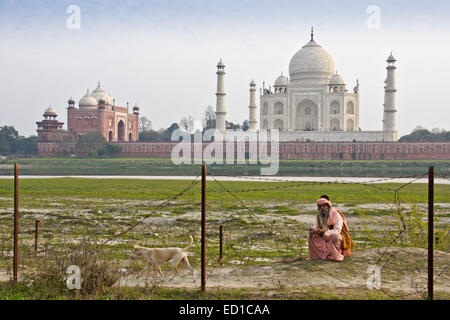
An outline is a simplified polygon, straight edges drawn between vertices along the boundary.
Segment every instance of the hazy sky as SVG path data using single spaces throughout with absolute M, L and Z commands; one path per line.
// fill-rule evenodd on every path
M 141 114 L 152 121 L 154 129 L 164 128 L 190 114 L 199 121 L 208 105 L 215 107 L 216 65 L 221 57 L 226 65 L 227 120 L 240 123 L 248 118 L 249 84 L 253 77 L 260 88 L 264 80 L 270 86 L 282 71 L 287 75 L 290 58 L 309 41 L 310 27 L 315 26 L 315 40 L 333 56 L 339 73 L 344 79 L 350 91 L 358 78 L 360 82 L 360 125 L 363 130 L 382 130 L 382 120 L 386 59 L 391 51 L 397 59 L 397 124 L 400 136 L 408 133 L 418 125 L 449 129 L 450 109 L 450 1 L 263 1 L 227 0 L 183 1 L 80 1 L 0 0 L 0 125 L 13 125 L 24 135 L 35 134 L 36 126 L 47 106 L 55 107 L 61 121 L 66 122 L 67 100 L 71 97 L 78 101 L 87 91 L 95 89 L 98 80 L 121 106 L 140 104 Z M 71 14 L 65 12 L 70 5 L 78 5 L 81 11 L 80 30 L 69 30 L 66 23 Z M 370 29 L 367 24 L 373 13 L 366 13 L 370 4 L 380 7 L 380 29 Z

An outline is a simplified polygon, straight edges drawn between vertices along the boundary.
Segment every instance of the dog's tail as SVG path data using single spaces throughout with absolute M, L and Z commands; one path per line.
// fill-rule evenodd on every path
M 190 241 L 189 245 L 185 248 L 182 250 L 185 251 L 189 250 L 193 242 L 193 237 L 192 236 L 188 236 L 190 237 Z

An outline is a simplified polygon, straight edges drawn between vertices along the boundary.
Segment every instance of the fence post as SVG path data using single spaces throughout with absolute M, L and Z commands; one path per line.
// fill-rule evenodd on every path
M 206 164 L 202 164 L 202 189 L 201 208 L 202 212 L 201 221 L 201 291 L 205 291 L 206 285 Z
M 433 208 L 434 204 L 434 167 L 430 165 L 428 172 L 428 300 L 433 300 L 433 256 L 434 234 L 434 212 Z
M 13 264 L 13 280 L 17 283 L 18 255 L 18 165 L 19 164 L 15 163 L 14 168 L 14 243 Z
M 220 237 L 220 248 L 219 261 L 222 261 L 223 255 L 223 225 L 220 225 L 219 229 Z
M 38 229 L 40 220 L 39 222 L 39 220 L 35 220 L 35 256 L 39 255 L 38 254 L 38 231 L 39 233 Z

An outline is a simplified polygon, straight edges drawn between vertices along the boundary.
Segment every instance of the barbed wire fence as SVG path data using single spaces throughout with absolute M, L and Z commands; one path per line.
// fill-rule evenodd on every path
M 298 248 L 292 246 L 291 238 L 280 235 L 274 223 L 255 213 L 255 208 L 248 205 L 242 196 L 247 193 L 302 188 L 309 185 L 323 185 L 337 183 L 333 181 L 308 182 L 268 177 L 251 178 L 263 182 L 281 182 L 285 184 L 280 186 L 234 190 L 227 188 L 210 170 L 208 174 L 220 190 L 211 192 L 223 192 L 229 195 L 239 209 L 246 213 L 251 223 L 256 224 L 259 229 L 268 230 L 263 238 L 272 237 L 277 247 L 279 255 L 294 254 Z M 377 266 L 383 262 L 382 266 L 394 258 L 394 254 L 386 257 L 389 250 L 396 245 L 398 241 L 409 228 L 404 216 L 400 193 L 403 189 L 420 179 L 424 178 L 428 174 L 375 179 L 363 182 L 338 182 L 342 184 L 353 184 L 366 187 L 368 193 L 372 189 L 382 191 L 393 192 L 393 205 L 401 223 L 401 227 L 388 244 L 384 246 L 375 263 Z M 96 250 L 103 250 L 107 244 L 122 237 L 126 234 L 131 233 L 145 222 L 149 218 L 180 198 L 195 187 L 199 182 L 200 173 L 196 178 L 189 183 L 186 187 L 157 206 L 151 212 L 144 215 L 125 229 L 118 232 L 97 244 Z M 240 234 L 242 226 L 234 222 L 242 217 L 238 214 L 233 213 L 225 215 L 220 219 L 212 219 L 207 226 L 214 227 L 225 224 L 228 235 L 226 242 L 231 242 L 230 238 L 233 233 Z M 361 287 L 361 283 L 352 282 L 327 270 L 313 260 L 309 260 L 306 256 L 300 260 L 312 265 L 315 269 L 340 282 L 353 287 Z M 423 295 L 427 288 L 420 289 L 411 276 L 412 286 L 415 292 L 398 295 L 394 295 L 381 288 L 376 288 L 391 298 L 397 299 L 413 295 Z M 387 187 L 375 185 L 399 179 L 409 178 L 410 180 L 393 190 Z M 219 272 L 218 278 L 220 284 L 221 278 L 222 264 L 216 262 L 208 264 L 217 267 L 208 271 L 208 280 L 215 276 Z M 448 270 L 448 264 L 438 272 L 434 278 L 434 282 Z M 449 176 L 445 172 L 435 175 L 450 181 Z M 30 232 L 33 224 L 25 224 L 26 232 Z M 234 256 L 240 251 L 239 247 L 230 251 Z M 250 237 L 250 246 L 254 245 L 254 240 Z M 90 218 L 77 217 L 88 222 Z M 427 249 L 423 249 L 422 254 L 426 253 Z M 42 219 L 52 213 L 47 213 Z M 191 203 L 197 204 L 198 200 Z M 286 263 L 291 261 L 280 261 Z
M 409 229 L 403 214 L 400 198 L 400 191 L 404 188 L 418 180 L 422 179 L 428 175 L 428 173 L 412 176 L 408 178 L 412 179 L 393 190 L 394 196 L 394 203 L 396 210 L 396 212 L 401 221 L 402 227 L 388 244 L 384 248 L 377 259 L 374 265 L 379 265 L 385 257 L 390 248 L 394 246 L 403 233 Z M 262 191 L 289 188 L 294 187 L 290 185 L 272 188 L 250 189 L 244 189 L 233 192 L 220 183 L 216 177 L 210 173 L 215 183 L 219 185 L 224 191 L 228 193 L 239 202 L 241 206 L 247 210 L 257 221 L 263 225 L 267 224 L 252 213 L 251 209 L 247 206 L 243 200 L 235 194 L 256 191 Z M 361 286 L 361 283 L 353 283 L 334 274 L 324 269 L 312 260 L 310 260 L 306 257 L 298 257 L 300 258 L 288 260 L 287 263 L 301 260 L 313 265 L 315 268 L 341 282 L 353 286 Z M 399 295 L 395 295 L 388 293 L 384 288 L 376 288 L 391 298 L 401 298 L 413 295 L 422 295 L 427 289 L 419 289 L 414 282 L 413 277 L 411 277 L 411 281 L 414 288 L 415 292 Z M 359 183 L 351 182 L 339 182 L 342 184 L 358 184 L 382 190 L 382 188 L 373 185 L 372 183 L 386 182 L 399 179 L 400 178 L 407 178 L 404 176 L 399 177 L 376 179 Z M 299 182 L 297 181 L 290 181 L 285 179 L 261 178 L 257 178 L 257 180 L 291 182 Z M 440 271 L 434 279 L 435 282 L 448 268 L 448 264 Z M 302 180 L 300 184 L 319 184 L 332 183 L 331 181 L 325 182 L 318 182 L 306 183 Z M 275 234 L 275 241 L 281 241 L 285 244 L 287 243 L 279 238 L 278 240 Z M 383 265 L 393 258 L 392 254 L 390 258 L 385 260 Z M 422 254 L 428 250 L 424 249 Z

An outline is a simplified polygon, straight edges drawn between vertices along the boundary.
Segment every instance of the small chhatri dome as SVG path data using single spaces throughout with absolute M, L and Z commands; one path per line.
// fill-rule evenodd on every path
M 79 107 L 97 107 L 97 100 L 89 93 L 89 89 L 88 88 L 86 95 L 82 97 L 79 101 Z
M 252 87 L 256 86 L 256 82 L 255 84 L 254 80 L 253 78 L 251 82 L 250 83 L 251 88 Z
M 44 115 L 45 116 L 57 116 L 57 114 L 55 110 L 50 106 L 50 107 L 45 110 Z
M 287 86 L 288 84 L 288 78 L 281 73 L 281 74 L 275 81 L 274 85 L 275 87 L 282 86 Z
M 393 62 L 397 61 L 393 55 L 391 51 L 391 53 L 389 57 L 388 56 L 387 62 Z
M 339 74 L 338 76 L 337 70 L 335 75 L 333 75 L 333 76 L 330 80 L 329 84 L 332 85 L 345 85 L 345 83 L 343 79 Z
M 289 65 L 290 80 L 306 79 L 331 78 L 335 71 L 335 64 L 332 56 L 313 40 L 313 35 L 310 41 L 297 52 L 292 58 Z
M 74 104 L 75 102 L 76 101 L 72 99 L 74 98 L 70 97 L 70 99 L 68 101 L 69 104 Z
M 222 58 L 221 58 L 217 66 L 218 67 L 225 67 L 224 62 L 223 64 Z
M 139 115 L 139 111 L 140 109 L 138 105 L 137 104 L 131 109 L 133 110 L 133 114 L 138 115 Z

